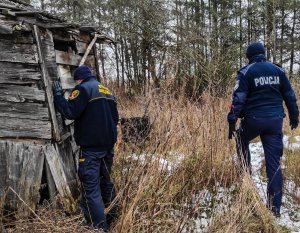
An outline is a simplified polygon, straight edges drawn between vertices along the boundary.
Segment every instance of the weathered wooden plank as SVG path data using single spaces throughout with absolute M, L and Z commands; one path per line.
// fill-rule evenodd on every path
M 28 207 L 29 207 L 33 210 L 35 209 L 36 205 L 39 201 L 40 197 L 39 191 L 41 186 L 42 173 L 44 165 L 45 157 L 43 152 L 42 154 L 41 146 L 37 147 L 32 147 L 32 153 L 27 153 L 24 157 L 23 162 L 21 168 L 21 175 L 19 179 L 20 186 L 17 190 L 20 196 L 26 204 L 24 206 L 23 202 L 19 202 L 18 207 L 18 217 L 25 216 L 30 216 L 31 212 Z M 25 149 L 28 147 L 25 145 Z
M 13 43 L 13 41 L 12 40 L 2 39 L 0 37 L 0 52 L 13 53 L 21 53 L 30 54 L 32 55 L 37 54 L 37 48 L 35 44 L 21 44 Z
M 58 65 L 57 68 L 58 68 L 58 72 L 60 79 L 61 84 L 63 89 L 73 89 L 76 85 L 76 84 L 71 74 L 71 71 L 69 66 L 65 65 Z
M 51 171 L 49 165 L 47 161 L 45 161 L 46 176 L 49 193 L 50 199 L 51 204 L 53 201 L 54 203 L 55 198 L 57 194 L 58 193 L 56 188 L 54 179 L 51 173 Z
M 17 102 L 44 102 L 45 100 L 45 95 L 44 91 L 37 88 L 38 87 L 34 87 L 15 85 L 0 85 L 0 100 L 2 101 Z
M 40 120 L 49 120 L 49 116 L 47 106 L 46 108 L 43 104 L 35 103 L 16 103 L 0 101 L 0 117 L 17 118 L 23 119 Z
M 2 18 L 1 16 L 0 21 L 0 34 L 12 34 L 13 32 L 13 26 L 19 23 L 17 21 L 9 20 L 6 18 Z
M 25 64 L 17 63 L 4 62 L 0 62 L 0 84 L 14 84 L 18 85 L 37 84 L 41 80 L 41 76 L 40 71 L 39 71 L 37 66 L 26 66 Z
M 47 145 L 43 149 L 53 177 L 57 190 L 61 197 L 61 201 L 63 202 L 64 207 L 67 212 L 74 212 L 76 209 L 76 205 L 73 197 L 71 191 L 70 187 L 68 183 L 67 179 L 63 166 L 65 166 L 61 160 L 61 156 L 59 155 L 59 151 L 55 149 L 56 148 L 52 145 Z
M 51 86 L 50 86 L 48 78 L 49 76 L 47 68 L 45 62 L 44 57 L 45 57 L 42 49 L 42 45 L 39 28 L 35 25 L 33 26 L 34 30 L 34 33 L 37 45 L 39 58 L 40 62 L 41 71 L 42 75 L 42 79 L 44 84 L 48 105 L 50 112 L 51 120 L 53 128 L 53 132 L 55 140 L 59 141 L 60 139 L 60 133 L 55 110 L 53 102 L 53 98 Z M 48 34 L 51 34 L 51 31 L 47 31 Z M 50 36 L 49 36 L 49 37 L 53 38 Z
M 7 156 L 6 145 L 2 142 L 0 141 L 0 179 L 0 209 L 4 204 L 6 191 L 8 187 L 8 181 L 7 177 L 8 171 L 7 173 L 8 168 L 7 163 Z
M 19 142 L 8 140 L 0 140 L 0 153 L 1 163 L 0 167 L 2 167 L 1 171 L 0 186 L 0 193 L 9 188 L 10 186 L 26 203 L 26 204 L 34 210 L 37 203 L 39 199 L 39 192 L 41 180 L 44 158 L 42 151 L 42 146 L 33 144 L 29 142 Z M 5 200 L 5 205 L 12 210 L 19 208 L 18 212 L 24 214 L 24 210 L 28 210 L 28 207 L 22 208 L 22 203 L 12 191 L 8 191 Z
M 56 55 L 56 63 L 61 64 L 74 66 L 78 66 L 81 60 L 81 56 L 80 56 L 76 54 L 65 52 L 57 50 L 55 51 Z
M 19 53 L 9 52 L 1 52 L 0 50 L 0 62 L 8 62 L 21 63 L 36 64 L 38 63 L 38 59 L 37 54 L 25 53 L 17 52 Z
M 68 138 L 61 143 L 62 144 L 57 144 L 57 149 L 59 150 L 59 154 L 61 157 L 62 164 L 64 164 L 63 168 L 66 175 L 67 182 L 70 188 L 73 197 L 78 197 L 79 193 L 78 187 L 79 187 L 77 178 L 77 174 L 76 161 L 74 160 L 72 148 L 71 139 L 69 136 Z
M 23 22 L 16 20 L 11 20 L 11 18 L 5 17 L 1 17 L 0 20 L 0 34 L 12 34 L 16 31 L 20 31 L 27 32 L 31 31 L 31 29 L 29 25 Z
M 31 138 L 50 139 L 52 138 L 51 125 L 50 121 L 46 121 L 36 120 L 17 118 L 14 118 L 2 117 L 1 115 L 0 120 L 1 124 L 0 125 L 0 138 Z
M 18 31 L 14 31 L 13 36 L 13 42 L 17 44 L 34 44 L 34 40 L 32 34 L 32 32 L 26 32 Z

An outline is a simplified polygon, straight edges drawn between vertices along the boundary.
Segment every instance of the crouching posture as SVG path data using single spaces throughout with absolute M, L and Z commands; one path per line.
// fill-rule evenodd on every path
M 75 120 L 74 124 L 74 135 L 76 143 L 80 146 L 81 151 L 80 153 L 78 173 L 82 188 L 82 197 L 81 206 L 87 223 L 106 232 L 110 223 L 113 219 L 115 213 L 113 208 L 111 213 L 105 216 L 104 209 L 112 202 L 115 197 L 115 191 L 114 186 L 110 178 L 110 174 L 113 161 L 114 152 L 113 150 L 117 137 L 117 133 L 118 113 L 115 98 L 110 90 L 100 84 L 92 74 L 90 68 L 86 66 L 81 66 L 75 70 L 74 79 L 77 84 L 67 100 L 63 97 L 63 92 L 59 82 L 57 81 L 53 83 L 54 103 L 59 112 L 67 119 Z
M 245 167 L 251 172 L 249 142 L 256 137 L 260 136 L 264 150 L 266 165 L 266 170 L 268 181 L 268 205 L 276 217 L 279 217 L 282 200 L 282 185 L 283 183 L 280 162 L 283 152 L 283 137 L 282 126 L 285 115 L 283 105 L 284 100 L 288 110 L 291 129 L 295 129 L 298 125 L 298 119 L 299 113 L 295 94 L 287 77 L 282 68 L 270 62 L 266 61 L 265 54 L 265 48 L 261 43 L 257 42 L 249 45 L 247 49 L 246 55 L 249 60 L 249 64 L 239 70 L 233 96 L 231 109 L 228 115 L 229 131 L 229 139 L 231 139 L 235 130 L 235 125 L 238 118 L 242 118 L 240 127 L 238 131 L 240 159 Z

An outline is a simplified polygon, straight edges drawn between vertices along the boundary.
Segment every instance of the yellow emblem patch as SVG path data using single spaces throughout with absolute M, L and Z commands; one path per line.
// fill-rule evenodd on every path
M 77 96 L 78 98 L 78 96 L 80 92 L 79 90 L 75 90 L 70 93 L 72 94 L 70 94 L 68 99 L 71 100 L 75 99 Z
M 98 85 L 98 89 L 99 87 L 98 91 L 101 93 L 109 95 L 112 95 L 112 92 L 107 88 L 102 85 Z

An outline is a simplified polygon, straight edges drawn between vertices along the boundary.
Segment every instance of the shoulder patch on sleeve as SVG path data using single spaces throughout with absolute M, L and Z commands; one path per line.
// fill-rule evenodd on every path
M 239 88 L 239 84 L 240 80 L 237 80 L 235 86 L 234 87 L 234 91 L 235 91 Z
M 73 90 L 69 96 L 68 98 L 69 100 L 73 100 L 73 99 L 77 98 L 80 93 L 80 91 L 78 90 Z

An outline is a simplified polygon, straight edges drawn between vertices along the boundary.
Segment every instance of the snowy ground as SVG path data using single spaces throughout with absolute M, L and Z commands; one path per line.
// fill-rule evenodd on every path
M 256 186 L 263 201 L 266 203 L 267 197 L 266 188 L 267 190 L 267 182 L 266 178 L 261 175 L 262 165 L 263 167 L 264 156 L 262 142 L 250 143 L 251 160 L 252 168 L 252 178 Z M 293 198 L 284 193 L 283 200 L 283 204 L 281 212 L 281 218 L 277 220 L 279 225 L 284 226 L 290 229 L 292 233 L 300 233 L 300 206 L 293 202 Z M 207 211 L 198 216 L 195 220 L 195 229 L 193 232 L 201 233 L 201 232 L 205 231 L 206 227 L 210 224 L 211 216 L 207 216 Z M 296 136 L 292 138 L 287 137 L 289 136 L 284 136 L 283 140 L 285 149 L 296 150 L 300 150 L 300 136 Z M 285 181 L 285 190 L 296 190 L 296 195 L 300 197 L 300 188 L 296 189 L 293 181 Z M 230 190 L 227 190 L 220 188 L 218 193 L 216 199 L 222 199 L 224 202 L 224 196 L 230 196 Z M 200 196 L 206 196 L 207 198 L 201 201 L 205 201 L 207 206 L 211 202 L 212 198 L 211 194 L 207 190 L 203 190 Z M 221 210 L 212 210 L 208 212 L 212 213 L 210 214 L 217 213 Z
M 211 221 L 211 217 L 217 213 L 223 212 L 227 207 L 223 203 L 228 203 L 231 199 L 231 194 L 235 187 L 227 189 L 220 187 L 216 187 L 217 193 L 212 194 L 209 190 L 202 190 L 196 195 L 193 202 L 201 208 L 201 212 L 194 220 L 193 226 L 187 226 L 184 230 L 184 232 L 192 232 L 201 233 L 207 228 Z M 250 145 L 252 172 L 252 178 L 256 186 L 263 201 L 266 203 L 267 197 L 267 181 L 265 177 L 263 177 L 261 173 L 264 159 L 263 147 L 261 142 L 250 143 Z M 300 205 L 293 202 L 292 198 L 284 192 L 283 199 L 283 205 L 281 211 L 281 218 L 277 220 L 279 225 L 285 226 L 291 230 L 291 233 L 300 233 Z M 173 151 L 170 155 L 163 158 L 160 156 L 152 156 L 145 154 L 137 155 L 133 153 L 130 157 L 135 160 L 146 161 L 150 156 L 152 162 L 159 162 L 161 169 L 168 171 L 169 175 L 179 165 L 184 158 L 184 155 Z M 283 140 L 285 149 L 296 150 L 300 150 L 300 136 L 295 136 L 291 138 L 287 136 L 284 136 Z M 300 188 L 296 189 L 293 181 L 286 180 L 285 183 L 285 190 L 295 190 L 297 196 L 300 196 Z M 167 159 L 166 157 L 174 159 L 171 160 Z M 220 203 L 217 205 L 211 205 L 213 204 Z M 218 206 L 217 207 L 212 208 L 212 206 Z
M 262 144 L 260 141 L 256 143 L 251 143 L 250 146 L 251 155 L 252 173 L 253 171 L 252 177 L 253 181 L 254 181 L 262 199 L 266 202 L 267 194 L 266 196 L 267 183 L 265 178 L 261 174 L 261 169 L 263 165 L 262 163 L 264 159 Z M 281 212 L 281 218 L 277 221 L 280 225 L 288 227 L 292 233 L 300 233 L 300 206 L 293 202 L 292 198 L 290 196 L 283 194 L 283 204 Z M 293 140 L 288 140 L 291 139 L 287 136 L 284 136 L 283 140 L 285 148 L 293 150 L 300 150 L 300 136 L 296 136 L 292 138 Z M 289 190 L 295 189 L 295 184 L 291 181 L 286 181 L 285 188 Z M 299 196 L 300 193 L 300 189 L 296 191 Z M 289 141 L 293 141 L 290 144 Z

